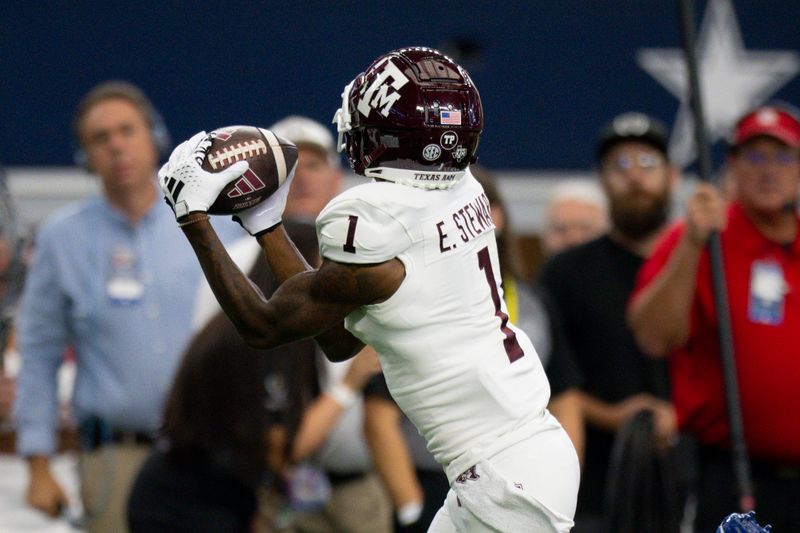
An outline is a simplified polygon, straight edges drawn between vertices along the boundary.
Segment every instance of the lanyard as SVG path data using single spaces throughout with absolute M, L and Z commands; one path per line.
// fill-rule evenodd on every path
M 517 324 L 518 312 L 518 302 L 516 284 L 516 280 L 512 277 L 505 277 L 503 280 L 504 295 L 508 310 L 509 318 L 511 323 Z

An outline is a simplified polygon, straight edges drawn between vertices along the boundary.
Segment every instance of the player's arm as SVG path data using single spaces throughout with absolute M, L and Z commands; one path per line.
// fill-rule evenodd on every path
M 325 260 L 319 270 L 304 271 L 292 276 L 280 286 L 270 299 L 266 299 L 258 288 L 242 273 L 229 256 L 209 222 L 204 216 L 191 214 L 186 219 L 193 222 L 182 227 L 196 254 L 207 279 L 221 306 L 248 344 L 258 348 L 268 348 L 303 338 L 314 337 L 342 323 L 344 317 L 360 306 L 384 301 L 396 291 L 404 279 L 405 271 L 403 264 L 395 259 L 376 264 L 354 265 Z M 281 232 L 271 238 L 263 237 L 269 257 L 271 251 L 277 251 L 278 258 L 272 256 L 270 260 L 279 262 L 284 275 L 291 269 L 290 251 L 285 248 L 292 245 L 288 237 L 282 237 Z M 329 358 L 340 360 L 351 356 L 360 349 L 360 344 L 349 344 L 346 340 L 329 347 Z
M 265 254 L 268 263 L 278 282 L 282 283 L 299 273 L 311 271 L 312 267 L 307 263 L 287 234 L 283 226 L 279 225 L 271 231 L 258 233 L 256 237 Z M 314 337 L 316 341 L 327 357 L 333 360 L 343 360 L 359 352 L 363 347 L 363 343 L 346 330 L 342 320 Z
M 228 255 L 208 221 L 207 211 L 225 185 L 247 169 L 247 162 L 241 161 L 217 173 L 206 172 L 200 167 L 212 140 L 204 132 L 200 132 L 174 149 L 169 160 L 159 171 L 159 181 L 167 202 L 194 248 L 210 286 L 225 312 L 248 343 L 257 347 L 269 347 L 293 340 L 317 335 L 333 328 L 319 339 L 329 358 L 341 360 L 357 353 L 362 345 L 341 327 L 343 317 L 358 306 L 360 301 L 368 301 L 376 295 L 367 291 L 362 294 L 336 295 L 337 301 L 317 289 L 315 301 L 310 298 L 315 276 L 284 232 L 280 223 L 293 172 L 270 198 L 252 208 L 237 213 L 234 219 L 259 240 L 276 275 L 283 280 L 291 278 L 291 282 L 276 302 L 267 302 L 260 290 L 241 272 Z M 369 283 L 370 290 L 381 290 L 381 283 Z M 355 275 L 343 267 L 339 275 L 346 277 Z M 380 274 L 381 268 L 369 270 Z

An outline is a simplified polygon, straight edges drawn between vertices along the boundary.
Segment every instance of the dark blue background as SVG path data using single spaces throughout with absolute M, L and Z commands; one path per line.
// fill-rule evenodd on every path
M 328 123 L 338 105 L 341 88 L 379 54 L 399 46 L 422 44 L 453 51 L 453 42 L 474 43 L 481 53 L 463 61 L 481 91 L 487 120 L 480 151 L 481 161 L 494 168 L 583 169 L 592 165 L 592 144 L 598 128 L 613 114 L 632 109 L 647 110 L 671 125 L 679 102 L 635 64 L 635 53 L 640 48 L 680 47 L 675 2 L 666 0 L 541 0 L 534 2 L 451 1 L 427 2 L 411 1 L 340 2 L 14 2 L 6 6 L 0 26 L 0 125 L 0 159 L 7 165 L 71 165 L 72 141 L 69 130 L 75 103 L 96 82 L 111 78 L 127 79 L 142 86 L 165 117 L 175 140 L 197 131 L 234 123 L 267 125 L 289 113 L 302 113 Z M 741 1 L 734 3 L 747 50 L 800 48 L 797 0 Z M 795 78 L 775 96 L 800 104 L 800 78 Z M 705 2 L 698 1 L 698 25 Z

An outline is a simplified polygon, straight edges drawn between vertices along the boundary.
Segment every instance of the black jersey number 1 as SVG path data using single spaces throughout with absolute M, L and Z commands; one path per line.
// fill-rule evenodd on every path
M 495 308 L 495 316 L 501 319 L 500 328 L 505 337 L 504 340 L 504 347 L 511 364 L 525 355 L 516 338 L 516 334 L 508 325 L 509 316 L 501 310 L 501 301 L 495 279 L 488 247 L 484 247 L 478 253 L 478 264 L 480 269 L 484 271 L 487 282 L 490 288 L 492 298 Z
M 349 223 L 346 240 L 343 246 L 343 251 L 350 253 L 356 253 L 354 242 L 355 231 L 358 220 L 358 216 L 354 215 L 349 215 Z

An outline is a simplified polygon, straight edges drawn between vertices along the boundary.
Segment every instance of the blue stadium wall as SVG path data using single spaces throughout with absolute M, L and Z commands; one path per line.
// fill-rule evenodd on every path
M 328 122 L 339 104 L 341 88 L 380 53 L 405 45 L 429 45 L 456 54 L 474 77 L 484 100 L 486 126 L 480 149 L 481 161 L 490 167 L 508 169 L 586 169 L 592 166 L 592 145 L 597 129 L 613 114 L 632 109 L 646 110 L 671 125 L 679 107 L 678 100 L 636 64 L 636 52 L 643 48 L 679 48 L 677 7 L 672 0 L 577 0 L 425 2 L 411 0 L 400 2 L 369 1 L 221 2 L 30 2 L 16 1 L 6 6 L 0 25 L 0 161 L 7 166 L 70 166 L 73 147 L 70 128 L 74 103 L 92 84 L 105 79 L 127 79 L 142 86 L 164 115 L 174 138 L 180 139 L 196 131 L 234 123 L 267 125 L 289 113 L 301 113 Z M 797 0 L 737 1 L 733 4 L 747 50 L 800 50 Z M 800 77 L 793 77 L 774 96 L 800 104 Z M 698 0 L 698 22 L 706 4 Z

